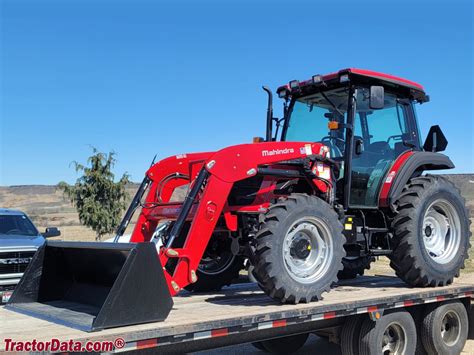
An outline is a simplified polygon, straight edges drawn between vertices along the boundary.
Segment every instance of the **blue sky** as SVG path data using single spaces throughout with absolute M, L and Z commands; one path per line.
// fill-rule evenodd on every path
M 0 0 L 1 6 L 0 185 L 37 184 L 54 184 L 62 180 L 73 182 L 77 176 L 70 164 L 71 160 L 85 161 L 92 145 L 103 151 L 114 150 L 118 155 L 117 174 L 127 171 L 138 182 L 155 154 L 160 158 L 184 152 L 215 150 L 228 145 L 250 142 L 253 136 L 264 136 L 266 97 L 261 90 L 262 83 L 274 88 L 293 79 L 306 79 L 317 73 L 325 73 L 348 67 L 359 67 L 398 75 L 422 83 L 431 97 L 431 102 L 418 108 L 418 115 L 424 136 L 432 124 L 440 124 L 449 140 L 448 152 L 457 166 L 455 172 L 474 172 L 473 65 L 473 7 L 470 1 L 283 1 L 198 1 L 48 1 Z M 281 102 L 276 102 L 276 112 L 280 114 Z

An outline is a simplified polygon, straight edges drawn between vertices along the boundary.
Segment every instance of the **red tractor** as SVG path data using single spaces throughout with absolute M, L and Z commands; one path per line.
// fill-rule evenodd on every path
M 191 291 L 213 291 L 233 282 L 248 259 L 254 277 L 263 291 L 276 300 L 287 303 L 317 301 L 338 279 L 356 277 L 369 267 L 375 256 L 388 256 L 397 275 L 412 286 L 443 286 L 452 282 L 464 266 L 470 244 L 469 215 L 459 191 L 442 176 L 424 175 L 426 171 L 454 168 L 452 161 L 440 152 L 446 148 L 447 141 L 438 126 L 431 127 L 427 139 L 422 144 L 414 107 L 429 100 L 421 85 L 398 77 L 360 69 L 345 69 L 326 75 L 316 75 L 304 82 L 294 81 L 278 88 L 277 93 L 283 100 L 283 118 L 273 118 L 271 90 L 264 88 L 269 96 L 266 137 L 249 144 L 231 146 L 215 152 L 181 154 L 161 160 L 149 169 L 117 232 L 117 240 L 124 232 L 136 210 L 142 208 L 130 241 L 158 251 L 159 263 L 143 265 L 145 271 L 134 273 L 136 278 L 158 271 L 157 282 L 166 283 L 170 296 L 185 288 Z M 68 285 L 95 285 L 108 282 L 108 293 L 123 289 L 114 278 L 126 278 L 120 268 L 132 263 L 122 244 L 106 247 L 112 252 L 119 248 L 124 256 L 116 272 L 107 280 L 91 276 L 99 260 L 108 260 L 109 269 L 113 259 L 99 246 L 49 242 L 38 262 L 48 264 L 48 259 L 54 258 L 66 275 L 59 282 L 67 281 Z M 67 298 L 66 291 L 53 295 L 46 293 L 32 301 L 48 304 L 58 299 L 80 303 L 92 293 L 102 295 L 94 288 L 86 288 L 80 300 Z M 146 305 L 144 285 L 152 283 L 133 280 Z M 21 303 L 21 286 L 17 296 L 13 295 L 11 303 Z M 87 250 L 88 258 L 80 257 L 80 249 Z M 104 295 L 101 302 L 109 303 L 111 295 Z M 135 245 L 126 250 L 140 252 Z M 53 273 L 44 265 L 43 273 Z M 102 322 L 96 328 L 111 326 Z

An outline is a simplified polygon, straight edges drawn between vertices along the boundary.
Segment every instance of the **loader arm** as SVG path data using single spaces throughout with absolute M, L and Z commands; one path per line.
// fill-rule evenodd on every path
M 187 199 L 180 208 L 180 212 L 169 234 L 172 241 L 160 248 L 159 256 L 162 266 L 167 265 L 171 258 L 176 260 L 176 265 L 171 272 L 166 268 L 164 272 L 171 294 L 175 295 L 184 287 L 197 281 L 196 272 L 198 266 L 218 221 L 221 215 L 228 212 L 227 200 L 230 192 L 235 182 L 257 175 L 260 167 L 292 160 L 311 157 L 315 161 L 319 159 L 324 160 L 328 149 L 320 143 L 288 142 L 269 142 L 265 143 L 232 146 L 221 150 L 207 157 L 205 161 L 201 160 L 205 156 L 194 156 L 200 161 L 201 171 L 198 178 L 193 182 Z M 157 224 L 146 219 L 151 215 L 146 209 L 141 215 L 132 237 L 132 241 L 147 241 Z M 179 233 L 183 223 L 188 219 L 193 209 L 193 215 L 189 229 L 182 247 L 173 247 L 173 238 Z M 166 173 L 159 171 L 158 167 L 153 166 L 153 176 L 147 175 L 157 181 L 171 172 L 171 167 L 166 164 L 161 164 L 167 167 Z M 152 186 L 146 200 L 149 203 L 155 203 L 156 186 Z M 184 173 L 186 169 L 181 164 L 180 169 Z M 279 169 L 269 169 L 275 172 Z
M 157 205 L 166 206 L 170 209 L 180 207 L 180 203 L 170 203 L 170 199 L 174 190 L 178 187 L 189 183 L 193 178 L 198 173 L 206 159 L 214 153 L 211 152 L 184 154 L 169 157 L 162 160 L 155 164 L 146 172 L 146 176 L 151 182 L 142 210 L 138 219 L 131 237 L 131 242 L 144 242 L 149 240 L 159 221 L 157 218 L 150 218 L 150 215 L 154 213 L 153 207 Z

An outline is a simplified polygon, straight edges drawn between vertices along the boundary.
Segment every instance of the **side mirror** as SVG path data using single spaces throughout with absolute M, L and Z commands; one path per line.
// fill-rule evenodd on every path
M 384 87 L 382 86 L 372 86 L 370 87 L 369 108 L 371 109 L 375 109 L 373 110 L 379 109 L 383 109 L 384 107 Z
M 354 153 L 357 155 L 361 155 L 363 152 L 364 147 L 363 144 L 363 140 L 359 139 L 356 139 L 355 142 Z
M 59 229 L 55 227 L 47 227 L 44 233 L 42 234 L 44 238 L 56 237 L 61 235 L 61 233 Z
M 438 125 L 433 125 L 430 129 L 424 143 L 423 148 L 425 151 L 436 152 L 444 151 L 449 143 Z

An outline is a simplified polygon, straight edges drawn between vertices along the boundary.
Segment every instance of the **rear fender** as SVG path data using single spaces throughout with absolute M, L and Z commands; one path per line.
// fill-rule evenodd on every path
M 455 167 L 450 158 L 443 154 L 423 151 L 407 151 L 397 158 L 385 179 L 379 197 L 379 207 L 389 207 L 393 209 L 393 204 L 398 198 L 402 192 L 404 187 L 412 176 L 420 175 L 424 171 L 431 170 L 436 170 L 451 169 Z

